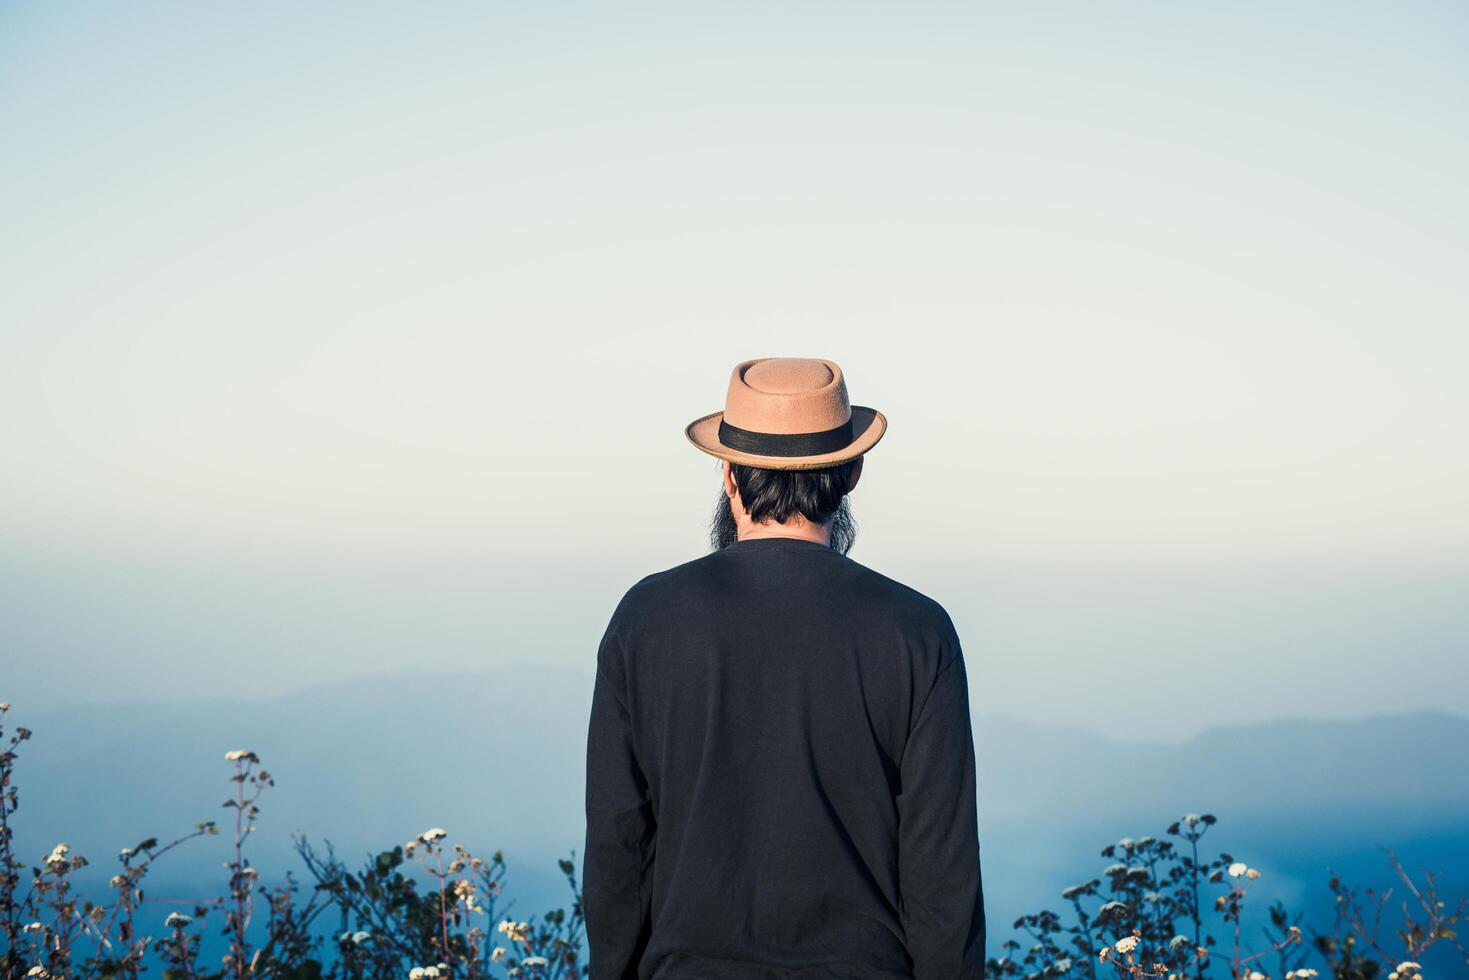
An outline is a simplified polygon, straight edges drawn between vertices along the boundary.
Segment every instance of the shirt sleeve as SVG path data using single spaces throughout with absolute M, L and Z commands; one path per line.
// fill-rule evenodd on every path
M 610 625 L 600 645 L 588 734 L 585 807 L 587 823 L 583 878 L 583 907 L 588 945 L 590 980 L 633 980 L 650 932 L 651 887 L 656 827 L 648 784 L 635 753 L 627 702 L 623 653 L 614 627 Z
M 986 932 L 979 858 L 974 752 L 965 663 L 957 646 L 951 658 L 941 667 L 908 738 L 900 764 L 900 792 L 897 799 L 900 914 L 916 980 L 948 980 L 983 976 Z

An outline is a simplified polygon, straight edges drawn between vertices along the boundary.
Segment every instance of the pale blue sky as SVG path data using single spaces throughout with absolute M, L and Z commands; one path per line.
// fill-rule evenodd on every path
M 754 355 L 830 356 L 845 367 L 855 401 L 884 409 L 892 424 L 853 500 L 864 529 L 855 557 L 926 589 L 952 608 L 977 659 L 986 707 L 1122 728 L 1101 701 L 1134 689 L 1117 664 L 1168 668 L 1181 684 L 1231 680 L 1192 665 L 1233 663 L 1258 715 L 1462 707 L 1469 571 L 1469 420 L 1465 86 L 1469 13 L 1460 4 L 1072 4 L 257 5 L 0 4 L 0 577 L 0 626 L 12 701 L 190 693 L 228 672 L 260 695 L 336 675 L 438 664 L 457 669 L 529 658 L 582 662 L 620 591 L 643 573 L 700 553 L 714 464 L 682 442 L 682 424 L 719 407 L 731 365 Z M 1180 708 L 1174 727 L 1219 719 Z

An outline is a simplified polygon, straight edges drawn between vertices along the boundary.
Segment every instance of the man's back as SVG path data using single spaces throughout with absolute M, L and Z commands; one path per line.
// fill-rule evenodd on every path
M 984 924 L 978 860 L 973 751 L 964 660 L 952 624 L 939 604 L 817 542 L 787 537 L 746 538 L 713 554 L 647 577 L 628 590 L 613 616 L 601 645 L 588 747 L 585 897 L 593 977 L 691 978 L 696 977 L 978 977 L 982 971 Z

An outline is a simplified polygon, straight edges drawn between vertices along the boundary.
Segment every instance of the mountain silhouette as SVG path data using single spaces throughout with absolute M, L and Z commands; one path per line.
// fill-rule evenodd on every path
M 508 889 L 523 912 L 564 905 L 570 896 L 554 862 L 583 847 L 582 780 L 592 673 L 527 664 L 483 673 L 413 673 L 353 678 L 272 700 L 109 704 L 29 718 L 18 704 L 6 720 L 36 730 L 18 764 L 17 853 L 33 861 L 62 839 L 94 862 L 87 872 L 104 881 L 118 849 L 154 835 L 167 841 L 200 820 L 219 819 L 225 834 L 188 844 L 159 863 L 153 893 L 195 898 L 222 892 L 232 815 L 220 806 L 231 790 L 226 750 L 251 748 L 275 778 L 247 852 L 266 880 L 300 866 L 290 847 L 294 831 L 331 843 L 350 864 L 437 825 L 478 854 L 503 848 L 510 866 Z M 1328 867 L 1368 883 L 1386 878 L 1381 847 L 1396 850 L 1412 868 L 1443 871 L 1446 891 L 1463 893 L 1469 860 L 1469 719 L 1444 714 L 1413 714 L 1340 721 L 1289 720 L 1216 729 L 1171 742 L 1147 731 L 1145 703 L 1120 707 L 1140 715 L 1137 741 L 1099 737 L 1080 728 L 995 716 L 975 717 L 985 891 L 992 921 L 1001 932 L 1019 913 L 1059 905 L 1059 889 L 1097 874 L 1099 848 L 1123 836 L 1158 835 L 1184 812 L 1213 812 L 1222 820 L 1205 841 L 1206 854 L 1227 850 L 1265 871 L 1260 893 L 1324 915 Z

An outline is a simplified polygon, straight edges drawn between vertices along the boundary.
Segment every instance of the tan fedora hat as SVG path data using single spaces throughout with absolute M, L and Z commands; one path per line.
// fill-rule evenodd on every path
M 701 417 L 685 427 L 686 438 L 698 449 L 710 455 L 744 465 L 772 469 L 813 469 L 836 465 L 866 453 L 879 441 L 888 426 L 883 414 L 874 409 L 850 404 L 842 370 L 831 360 L 800 358 L 761 358 L 743 361 L 734 368 L 728 390 L 725 410 Z

